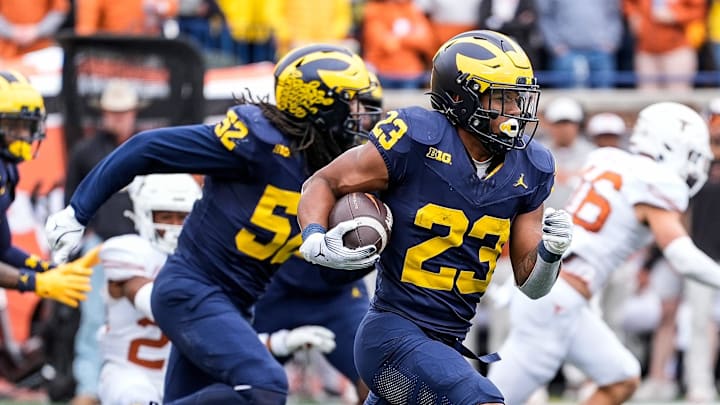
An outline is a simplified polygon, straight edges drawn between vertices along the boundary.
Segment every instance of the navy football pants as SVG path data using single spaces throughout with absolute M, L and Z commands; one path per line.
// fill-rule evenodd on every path
M 168 364 L 165 380 L 164 402 L 172 401 L 192 394 L 216 383 L 221 383 L 233 387 L 249 387 L 281 394 L 279 404 L 284 403 L 288 386 L 285 371 L 259 340 L 255 331 L 248 321 L 249 311 L 238 306 L 217 286 L 192 273 L 171 257 L 155 280 L 152 297 L 152 307 L 156 322 L 172 342 L 172 349 Z
M 374 394 L 369 397 L 365 404 L 411 404 L 474 405 L 484 403 L 503 403 L 503 396 L 490 380 L 480 374 L 458 351 L 439 341 L 431 339 L 414 323 L 407 319 L 392 313 L 371 309 L 360 324 L 355 341 L 355 359 L 360 375 Z

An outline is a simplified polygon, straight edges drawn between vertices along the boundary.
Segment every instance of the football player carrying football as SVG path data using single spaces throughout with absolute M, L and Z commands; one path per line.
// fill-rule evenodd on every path
M 310 177 L 304 186 L 298 210 L 304 241 L 300 249 L 306 259 L 337 269 L 353 269 L 353 263 L 333 252 L 342 233 L 335 228 L 326 231 L 329 213 L 338 197 L 354 191 L 377 192 L 393 213 L 395 230 L 379 260 L 376 296 L 358 330 L 355 343 L 355 360 L 361 377 L 371 389 L 367 404 L 503 404 L 502 393 L 462 357 L 474 355 L 460 343 L 468 332 L 477 304 L 490 282 L 501 250 L 508 240 L 516 280 L 522 292 L 535 299 L 549 292 L 559 273 L 560 258 L 571 241 L 571 219 L 565 211 L 544 210 L 543 203 L 553 186 L 555 163 L 549 150 L 531 140 L 537 125 L 536 109 L 540 92 L 528 57 L 514 40 L 493 31 L 472 31 L 458 35 L 442 45 L 434 58 L 431 82 L 431 103 L 436 112 L 414 107 L 392 111 L 372 129 L 371 142 L 347 152 Z M 481 357 L 490 362 L 497 356 Z

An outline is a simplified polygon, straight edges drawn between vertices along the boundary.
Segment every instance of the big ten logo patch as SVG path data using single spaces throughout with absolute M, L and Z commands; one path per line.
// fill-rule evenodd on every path
M 426 152 L 426 157 L 446 164 L 451 165 L 452 163 L 452 157 L 450 153 L 442 151 L 434 147 L 429 147 L 427 154 Z

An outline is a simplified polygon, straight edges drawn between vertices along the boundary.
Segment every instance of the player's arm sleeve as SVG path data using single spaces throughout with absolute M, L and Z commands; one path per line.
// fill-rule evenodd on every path
M 28 269 L 34 271 L 40 272 L 50 269 L 50 263 L 42 260 L 38 257 L 30 254 L 12 245 L 11 235 L 7 219 L 5 216 L 0 219 L 0 248 L 0 261 L 16 268 L 23 269 Z
M 549 252 L 545 249 L 542 240 L 538 246 L 538 253 L 534 267 L 526 281 L 518 287 L 525 295 L 532 299 L 538 299 L 548 294 L 555 283 L 559 275 L 561 262 L 561 256 Z
M 74 146 L 70 152 L 67 165 L 65 178 L 64 197 L 64 204 L 68 205 L 71 197 L 81 182 L 87 175 L 97 162 L 86 158 L 86 155 L 91 154 L 90 150 L 93 147 L 90 143 L 82 142 Z
M 147 317 L 154 322 L 155 320 L 151 305 L 151 300 L 152 290 L 154 285 L 153 281 L 145 284 L 136 291 L 135 296 L 133 300 L 133 306 L 141 312 Z
M 11 243 L 11 235 L 8 224 L 7 217 L 3 216 L 1 219 L 0 228 L 0 261 L 17 268 L 22 266 L 23 262 L 29 255 L 19 249 L 14 248 Z
M 239 177 L 247 174 L 247 167 L 241 155 L 230 151 L 215 135 L 211 126 L 201 125 L 164 128 L 142 132 L 132 137 L 95 166 L 79 185 L 70 202 L 80 223 L 86 225 L 104 202 L 112 195 L 130 183 L 135 176 L 153 173 L 189 173 L 233 177 Z
M 684 276 L 715 288 L 720 289 L 720 266 L 696 246 L 689 236 L 684 236 L 676 239 L 666 246 L 663 253 L 668 262 L 674 269 Z

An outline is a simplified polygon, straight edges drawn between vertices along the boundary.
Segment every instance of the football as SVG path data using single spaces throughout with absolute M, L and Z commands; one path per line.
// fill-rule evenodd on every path
M 343 238 L 344 245 L 349 248 L 355 248 L 372 244 L 376 246 L 378 253 L 383 251 L 390 238 L 393 219 L 389 208 L 379 198 L 367 193 L 356 192 L 345 195 L 337 200 L 329 216 L 329 224 L 331 228 L 343 221 L 357 219 L 361 221 L 361 225 L 356 229 L 345 234 Z

